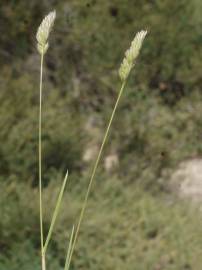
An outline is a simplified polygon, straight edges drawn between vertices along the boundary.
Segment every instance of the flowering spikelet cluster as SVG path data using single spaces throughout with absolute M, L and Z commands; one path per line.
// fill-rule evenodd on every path
M 119 75 L 122 81 L 125 81 L 127 78 L 131 70 L 135 63 L 135 61 L 139 53 L 142 46 L 143 41 L 147 33 L 147 31 L 143 31 L 143 30 L 139 32 L 138 32 L 135 37 L 131 44 L 131 47 L 126 51 L 125 56 L 119 70 Z
M 56 11 L 52 11 L 45 17 L 39 27 L 36 35 L 37 43 L 37 48 L 40 54 L 45 54 L 47 50 L 49 45 L 48 42 L 48 38 L 54 24 L 54 23 L 56 16 Z

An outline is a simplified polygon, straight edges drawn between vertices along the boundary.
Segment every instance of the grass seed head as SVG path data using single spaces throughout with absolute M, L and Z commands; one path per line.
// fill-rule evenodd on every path
M 143 30 L 139 32 L 138 32 L 135 37 L 131 44 L 130 48 L 126 51 L 125 56 L 119 70 L 119 75 L 122 81 L 125 81 L 127 78 L 131 70 L 135 63 L 135 61 L 139 54 L 142 44 L 147 33 L 148 32 Z
M 48 38 L 51 31 L 53 27 L 56 16 L 56 11 L 52 11 L 44 18 L 39 27 L 36 35 L 37 43 L 37 48 L 40 54 L 45 54 L 49 46 L 48 42 Z

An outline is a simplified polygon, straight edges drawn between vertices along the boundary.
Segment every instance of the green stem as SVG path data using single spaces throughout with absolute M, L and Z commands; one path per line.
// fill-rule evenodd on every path
M 42 91 L 43 73 L 43 63 L 44 55 L 42 52 L 41 56 L 40 75 L 40 84 L 39 103 L 39 132 L 38 137 L 39 141 L 38 142 L 39 150 L 38 148 L 39 160 L 39 203 L 40 221 L 40 229 L 41 247 L 42 265 L 42 270 L 45 270 L 45 258 L 43 252 L 43 216 L 42 197 L 42 154 L 41 139 L 42 121 Z
M 96 160 L 93 169 L 92 174 L 90 178 L 89 184 L 87 190 L 82 208 L 80 214 L 78 223 L 75 234 L 74 240 L 72 245 L 71 252 L 69 256 L 68 265 L 66 269 L 68 270 L 71 262 L 72 257 L 75 247 L 79 232 L 81 224 L 85 211 L 87 204 L 88 199 L 91 189 L 95 174 L 104 148 L 109 132 L 115 114 L 121 97 L 126 83 L 126 81 L 124 81 L 119 92 L 117 99 L 110 118 L 108 125 L 106 129 L 102 143 Z
M 46 270 L 46 261 L 45 254 L 46 253 L 42 252 L 42 270 Z

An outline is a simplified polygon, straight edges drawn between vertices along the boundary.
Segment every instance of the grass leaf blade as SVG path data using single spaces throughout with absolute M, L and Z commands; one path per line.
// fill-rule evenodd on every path
M 64 192 L 68 177 L 68 169 L 64 178 L 62 186 L 59 194 L 58 197 L 55 208 L 53 214 L 49 230 L 44 246 L 44 252 L 46 252 L 49 242 L 50 241 L 53 230 L 55 223 L 56 220 L 59 212 L 59 210 L 61 203 Z
M 69 270 L 70 262 L 70 256 L 72 247 L 74 232 L 74 225 L 73 225 L 71 234 L 69 243 L 67 251 L 67 255 L 66 257 L 64 270 Z

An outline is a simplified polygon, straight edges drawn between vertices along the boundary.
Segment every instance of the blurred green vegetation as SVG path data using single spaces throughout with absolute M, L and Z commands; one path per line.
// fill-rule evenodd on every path
M 200 260 L 202 253 L 202 246 L 200 236 L 202 232 L 201 217 L 196 210 L 181 204 L 168 197 L 154 197 L 143 191 L 136 186 L 126 185 L 114 178 L 106 182 L 102 177 L 101 182 L 97 183 L 90 199 L 88 207 L 73 261 L 72 269 L 127 269 L 131 270 L 136 269 L 200 269 Z M 2 215 L 0 232 L 1 244 L 0 269 L 40 269 L 39 254 L 40 244 L 39 240 L 38 211 L 36 207 L 38 203 L 38 195 L 36 190 L 31 189 L 28 185 L 13 182 L 9 185 L 0 186 L 4 189 L 4 195 L 0 198 Z M 66 194 L 60 217 L 49 249 L 47 261 L 49 269 L 61 269 L 64 262 L 65 252 L 71 228 L 83 200 L 83 193 L 76 189 Z M 56 195 L 59 190 L 58 186 L 60 182 L 51 184 L 44 191 L 44 201 L 48 207 L 45 213 L 45 227 L 47 231 Z
M 110 138 L 104 154 L 117 153 L 120 165 L 112 172 L 106 172 L 101 164 L 99 174 L 92 194 L 73 262 L 72 269 L 155 269 L 189 269 L 200 270 L 201 242 L 201 220 L 195 210 L 174 200 L 171 195 L 165 193 L 170 172 L 181 161 L 187 158 L 202 156 L 202 146 L 200 142 L 202 131 L 202 98 L 201 87 L 202 79 L 201 70 L 202 66 L 201 1 L 197 0 L 162 1 L 130 0 L 77 0 L 61 1 L 33 0 L 29 2 L 23 0 L 2 0 L 0 7 L 0 62 L 1 66 L 0 79 L 0 149 L 0 270 L 40 269 L 39 257 L 38 182 L 37 160 L 38 126 L 38 97 L 39 57 L 36 51 L 35 32 L 44 15 L 55 7 L 58 15 L 54 31 L 51 36 L 50 48 L 46 56 L 45 65 L 43 108 L 43 168 L 44 200 L 47 207 L 45 214 L 45 228 L 47 232 L 56 195 L 66 168 L 70 170 L 70 185 L 65 195 L 64 203 L 50 249 L 48 269 L 62 269 L 69 231 L 76 218 L 82 202 L 93 160 L 87 163 L 82 159 L 91 142 L 99 144 L 117 94 L 117 90 L 120 85 L 117 72 L 124 54 L 136 32 L 141 29 L 147 29 L 149 33 L 135 69 L 131 75 L 114 123 Z M 89 128 L 88 123 L 92 119 L 93 125 Z

